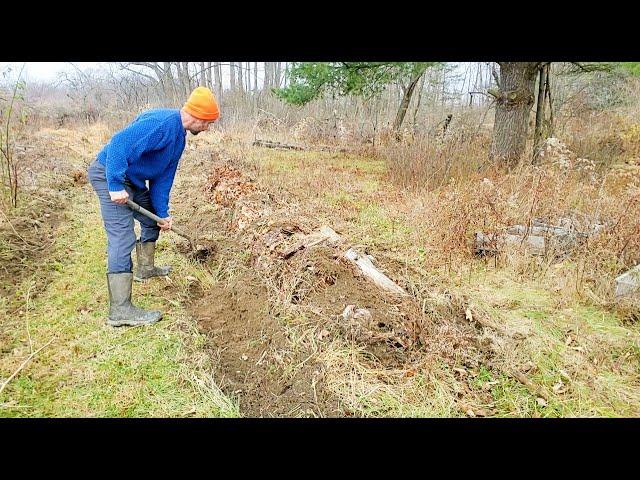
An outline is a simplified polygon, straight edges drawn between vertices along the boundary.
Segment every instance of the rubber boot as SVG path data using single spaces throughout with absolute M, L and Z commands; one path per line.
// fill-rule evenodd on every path
M 136 241 L 136 248 L 137 266 L 134 278 L 137 281 L 141 281 L 156 276 L 166 276 L 173 269 L 169 266 L 154 266 L 154 259 L 156 242 L 144 242 Z
M 159 311 L 148 311 L 133 305 L 131 301 L 133 278 L 133 273 L 117 273 L 113 274 L 107 274 L 110 308 L 107 324 L 115 327 L 122 326 L 133 326 L 153 324 L 162 318 L 162 313 Z

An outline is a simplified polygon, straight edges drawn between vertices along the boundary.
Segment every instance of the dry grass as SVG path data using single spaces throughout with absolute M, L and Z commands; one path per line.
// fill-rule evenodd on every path
M 568 166 L 549 156 L 538 166 L 522 166 L 512 173 L 480 166 L 488 145 L 486 139 L 461 143 L 454 135 L 448 144 L 421 143 L 417 141 L 388 150 L 386 160 L 355 155 L 313 151 L 293 152 L 228 145 L 230 157 L 242 159 L 242 168 L 251 172 L 258 184 L 278 200 L 270 218 L 290 219 L 310 229 L 326 223 L 370 252 L 394 279 L 410 290 L 418 304 L 426 307 L 425 330 L 438 347 L 429 356 L 427 348 L 421 364 L 396 370 L 385 365 L 356 343 L 339 342 L 317 346 L 314 353 L 326 366 L 330 387 L 353 411 L 363 415 L 469 415 L 540 416 L 637 415 L 637 410 L 626 403 L 634 398 L 637 370 L 634 366 L 638 337 L 638 325 L 623 323 L 636 312 L 633 302 L 614 306 L 611 294 L 613 278 L 637 260 L 638 199 L 633 178 L 623 170 L 580 160 L 572 151 Z M 512 224 L 526 224 L 539 216 L 552 222 L 570 214 L 581 222 L 598 221 L 606 224 L 605 230 L 562 261 L 533 257 L 518 248 L 506 250 L 497 259 L 475 260 L 471 252 L 474 231 L 497 232 Z M 286 282 L 272 286 L 272 301 L 286 306 L 294 291 L 300 295 L 313 290 L 313 281 L 294 269 L 280 277 Z M 588 355 L 576 355 L 561 332 L 571 327 L 579 329 Z M 466 306 L 497 328 L 476 324 L 471 330 L 456 322 Z M 552 392 L 550 400 L 539 399 L 512 374 L 513 370 L 524 371 L 541 391 Z M 452 353 L 444 363 L 435 360 L 472 331 L 478 341 Z M 636 147 L 632 127 L 622 139 L 626 153 Z M 297 316 L 304 316 L 303 307 L 297 307 Z
M 321 151 L 286 151 L 250 147 L 256 131 L 274 140 L 315 144 L 367 143 L 366 135 L 344 123 L 344 138 L 325 137 L 326 132 L 308 120 L 280 116 L 281 124 L 244 125 L 238 121 L 197 137 L 190 137 L 175 189 L 176 222 L 222 246 L 208 273 L 195 274 L 202 287 L 234 278 L 250 266 L 257 240 L 278 223 L 295 224 L 305 233 L 327 224 L 377 259 L 376 264 L 411 293 L 411 317 L 420 327 L 421 347 L 406 355 L 404 364 L 390 363 L 347 335 L 323 335 L 331 319 L 316 312 L 304 301 L 315 293 L 317 279 L 295 262 L 273 264 L 263 270 L 272 312 L 279 312 L 292 350 L 321 365 L 327 387 L 354 416 L 637 416 L 640 337 L 636 299 L 614 304 L 611 292 L 614 277 L 640 260 L 640 188 L 635 160 L 640 152 L 640 130 L 635 113 L 627 111 L 615 116 L 573 119 L 565 126 L 566 158 L 550 153 L 537 165 L 523 165 L 510 173 L 484 164 L 490 137 L 478 126 L 478 118 L 460 119 L 443 138 L 433 132 L 422 137 L 408 137 L 400 144 L 378 144 L 375 157 L 355 148 L 350 154 Z M 512 224 L 525 224 L 540 217 L 552 222 L 569 215 L 583 222 L 604 222 L 605 229 L 561 261 L 531 256 L 519 247 L 504 250 L 497 258 L 476 259 L 471 252 L 474 232 L 499 232 Z M 258 186 L 231 208 L 221 208 L 205 198 L 205 183 L 213 165 L 230 164 Z M 205 373 L 188 380 L 196 390 L 206 389 L 219 410 L 233 410 Z M 291 377 L 305 365 L 289 364 L 281 374 Z M 88 156 L 91 149 L 77 145 L 77 155 Z M 42 133 L 51 143 L 57 138 L 54 130 Z M 179 299 L 187 300 L 191 293 L 186 283 Z M 527 376 L 529 386 L 518 380 L 517 371 Z M 97 127 L 93 136 L 105 135 Z M 185 331 L 186 337 L 195 337 L 195 332 Z

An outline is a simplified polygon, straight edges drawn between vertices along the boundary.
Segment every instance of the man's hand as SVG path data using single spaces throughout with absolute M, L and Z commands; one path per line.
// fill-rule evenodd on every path
M 164 223 L 157 222 L 157 224 L 160 228 L 162 231 L 166 231 L 171 230 L 172 224 L 172 217 L 168 217 L 163 219 L 164 221 Z
M 117 204 L 124 205 L 129 197 L 129 195 L 126 190 L 121 190 L 123 191 L 118 191 L 114 192 L 110 191 L 109 193 L 112 201 Z

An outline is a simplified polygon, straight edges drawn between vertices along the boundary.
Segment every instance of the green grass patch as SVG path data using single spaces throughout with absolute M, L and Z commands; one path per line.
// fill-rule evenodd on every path
M 363 230 L 370 238 L 374 244 L 399 245 L 406 243 L 406 237 L 411 234 L 412 229 L 401 221 L 390 217 L 384 207 L 372 204 L 366 204 L 359 209 L 357 222 L 359 228 Z
M 106 277 L 105 237 L 97 203 L 89 192 L 82 192 L 74 199 L 70 222 L 63 226 L 56 244 L 58 260 L 46 265 L 51 271 L 50 282 L 42 292 L 30 292 L 33 299 L 23 309 L 24 315 L 10 319 L 15 348 L 0 360 L 0 375 L 7 379 L 30 353 L 29 336 L 34 350 L 52 340 L 7 386 L 0 396 L 0 417 L 122 417 L 239 416 L 237 405 L 221 393 L 208 375 L 207 358 L 201 349 L 204 342 L 186 315 L 183 304 L 188 286 L 185 276 L 207 277 L 207 273 L 169 248 L 159 249 L 158 264 L 171 263 L 174 267 L 171 284 L 161 277 L 133 286 L 133 302 L 142 307 L 163 309 L 164 319 L 154 326 L 115 329 L 105 324 L 108 308 Z M 25 299 L 29 286 L 26 282 L 18 295 Z M 0 315 L 8 318 L 10 312 L 2 311 Z
M 347 207 L 354 206 L 355 200 L 353 196 L 343 191 L 335 192 L 329 191 L 321 193 L 323 197 L 330 205 Z
M 360 181 L 358 185 L 362 193 L 366 195 L 370 195 L 375 192 L 379 190 L 380 186 L 378 180 L 367 178 Z
M 344 161 L 345 166 L 358 172 L 375 175 L 381 175 L 386 172 L 386 165 L 384 161 L 380 160 L 376 160 L 360 157 L 347 157 Z

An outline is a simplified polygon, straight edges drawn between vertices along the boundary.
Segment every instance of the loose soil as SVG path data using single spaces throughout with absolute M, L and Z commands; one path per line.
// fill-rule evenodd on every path
M 277 317 L 269 311 L 266 289 L 258 280 L 245 276 L 229 286 L 218 284 L 192 305 L 191 312 L 198 321 L 200 329 L 209 336 L 211 342 L 209 348 L 215 361 L 217 382 L 227 395 L 237 398 L 242 414 L 249 417 L 312 416 L 340 416 L 342 412 L 339 406 L 324 390 L 319 366 L 308 363 L 291 375 L 283 375 L 287 365 L 298 365 L 304 360 L 300 354 L 295 354 L 289 350 L 287 337 Z

